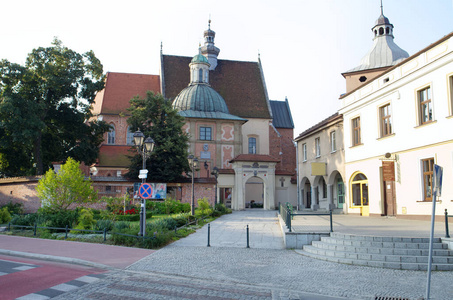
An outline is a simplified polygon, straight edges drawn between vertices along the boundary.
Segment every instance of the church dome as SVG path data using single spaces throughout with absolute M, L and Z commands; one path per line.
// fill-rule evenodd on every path
M 219 112 L 229 114 L 227 106 L 222 96 L 207 84 L 191 84 L 180 92 L 176 97 L 173 103 L 173 107 L 181 111 L 188 111 L 186 110 L 205 112 Z
M 204 63 L 209 64 L 208 59 L 200 53 L 196 55 L 195 55 L 191 61 L 191 63 Z

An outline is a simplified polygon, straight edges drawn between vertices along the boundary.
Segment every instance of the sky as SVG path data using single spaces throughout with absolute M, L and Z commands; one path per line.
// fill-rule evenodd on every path
M 211 27 L 216 33 L 215 44 L 220 50 L 219 59 L 248 61 L 257 61 L 260 54 L 267 89 L 270 100 L 284 100 L 287 96 L 295 125 L 295 137 L 308 128 L 335 113 L 340 107 L 339 95 L 345 93 L 346 85 L 341 73 L 360 65 L 361 59 L 373 45 L 371 30 L 380 14 L 380 0 L 231 0 L 227 1 L 209 0 L 131 0 L 127 1 L 103 0 L 56 1 L 52 0 L 15 0 L 2 3 L 2 30 L 0 34 L 0 59 L 6 59 L 12 62 L 24 64 L 27 56 L 34 48 L 50 46 L 54 37 L 60 39 L 64 45 L 80 53 L 92 50 L 102 63 L 105 71 L 159 75 L 161 42 L 164 54 L 190 56 L 197 55 L 199 43 L 203 44 L 203 33 L 212 19 Z M 411 55 L 453 31 L 453 0 L 383 0 L 384 14 L 394 26 L 395 43 Z

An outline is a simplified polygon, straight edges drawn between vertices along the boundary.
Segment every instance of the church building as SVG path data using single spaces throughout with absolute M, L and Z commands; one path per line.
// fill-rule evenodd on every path
M 215 46 L 215 32 L 211 30 L 209 21 L 209 27 L 204 33 L 204 44 L 193 57 L 166 55 L 162 50 L 160 55 L 161 67 L 160 75 L 129 74 L 108 72 L 105 89 L 97 95 L 92 113 L 98 118 L 112 125 L 112 130 L 105 134 L 104 142 L 101 146 L 99 160 L 91 169 L 91 178 L 102 195 L 122 195 L 134 184 L 121 176 L 126 173 L 129 165 L 128 157 L 134 154 L 132 138 L 133 133 L 127 126 L 127 109 L 131 98 L 137 95 L 144 97 L 147 90 L 163 94 L 186 120 L 183 129 L 189 136 L 188 154 L 194 155 L 199 161 L 199 169 L 194 173 L 195 189 L 195 200 L 206 196 L 212 205 L 216 200 L 235 210 L 240 210 L 250 207 L 262 207 L 266 209 L 275 209 L 279 202 L 290 202 L 296 205 L 297 198 L 295 177 L 296 153 L 293 141 L 293 131 L 294 127 L 288 101 L 273 101 L 269 99 L 260 58 L 255 62 L 224 60 L 218 59 L 220 49 Z M 192 196 L 191 184 L 189 180 L 184 182 L 167 183 L 171 196 L 188 203 Z M 215 167 L 219 170 L 217 179 L 211 174 Z

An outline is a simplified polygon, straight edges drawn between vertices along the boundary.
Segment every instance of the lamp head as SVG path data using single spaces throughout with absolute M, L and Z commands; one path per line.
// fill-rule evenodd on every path
M 138 129 L 133 135 L 134 144 L 139 148 L 143 145 L 144 139 L 144 134 Z

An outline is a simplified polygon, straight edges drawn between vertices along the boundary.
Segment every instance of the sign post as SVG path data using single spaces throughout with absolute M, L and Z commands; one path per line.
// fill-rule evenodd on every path
M 139 194 L 143 201 L 141 204 L 142 224 L 142 233 L 141 231 L 142 236 L 145 236 L 146 230 L 146 199 L 150 199 L 152 197 L 153 193 L 153 189 L 151 184 L 147 183 L 142 183 L 139 188 Z
M 443 168 L 435 164 L 434 163 L 433 178 L 433 194 L 432 203 L 433 201 L 432 208 L 431 225 L 430 242 L 429 246 L 428 267 L 427 287 L 426 292 L 426 299 L 429 300 L 430 290 L 431 276 L 432 266 L 433 244 L 435 213 L 435 208 L 436 204 L 437 196 L 441 196 L 441 195 Z

